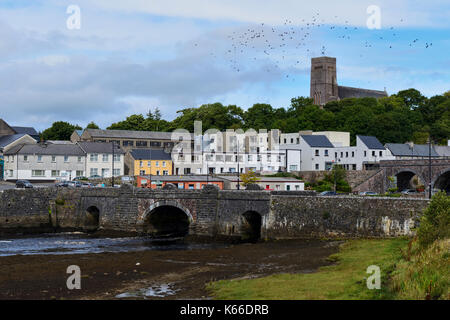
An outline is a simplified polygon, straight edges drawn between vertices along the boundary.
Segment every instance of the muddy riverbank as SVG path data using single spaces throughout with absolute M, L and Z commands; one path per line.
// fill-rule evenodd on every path
M 205 248 L 185 250 L 158 250 L 77 254 L 63 254 L 15 255 L 0 257 L 0 299 L 184 299 L 208 299 L 208 293 L 205 289 L 205 284 L 213 280 L 256 277 L 277 273 L 289 273 L 314 272 L 318 267 L 329 264 L 326 259 L 330 254 L 337 252 L 339 243 L 314 240 L 288 240 L 249 244 L 242 244 L 219 248 Z M 78 265 L 81 270 L 81 290 L 68 290 L 66 286 L 67 275 L 66 270 L 69 265 Z

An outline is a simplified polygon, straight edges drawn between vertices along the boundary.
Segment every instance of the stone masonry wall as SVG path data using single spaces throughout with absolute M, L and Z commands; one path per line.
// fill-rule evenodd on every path
M 361 236 L 378 237 L 408 235 L 414 234 L 412 228 L 417 226 L 421 214 L 428 204 L 428 200 L 417 199 L 361 197 L 352 196 L 324 197 L 306 197 L 272 196 L 270 213 L 266 221 L 265 227 L 269 238 L 335 237 L 350 237 Z

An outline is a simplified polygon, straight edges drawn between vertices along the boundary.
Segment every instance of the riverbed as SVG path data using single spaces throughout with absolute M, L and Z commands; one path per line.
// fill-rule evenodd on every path
M 82 234 L 54 234 L 35 237 L 23 237 L 12 239 L 0 239 L 0 299 L 211 299 L 204 287 L 208 282 L 216 280 L 259 277 L 276 273 L 302 273 L 315 272 L 319 267 L 330 264 L 326 259 L 329 255 L 338 251 L 339 242 L 315 240 L 288 240 L 261 242 L 249 244 L 191 243 L 180 240 L 165 243 L 142 237 L 97 238 Z M 68 290 L 66 283 L 68 277 L 67 268 L 72 265 L 79 266 L 81 271 L 81 289 Z

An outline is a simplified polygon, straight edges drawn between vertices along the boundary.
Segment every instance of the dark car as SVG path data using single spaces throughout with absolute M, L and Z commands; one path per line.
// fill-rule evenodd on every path
M 16 188 L 33 188 L 33 185 L 27 180 L 17 180 L 16 183 Z
M 65 181 L 57 183 L 56 182 L 55 187 L 68 187 L 68 183 Z
M 406 189 L 401 192 L 403 194 L 418 194 L 419 192 L 417 190 L 413 189 Z
M 332 191 L 324 191 L 319 194 L 321 196 L 334 196 L 339 195 L 336 192 Z

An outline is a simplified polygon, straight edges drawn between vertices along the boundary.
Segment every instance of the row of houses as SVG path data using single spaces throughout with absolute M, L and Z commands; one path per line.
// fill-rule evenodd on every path
M 342 165 L 348 170 L 368 170 L 376 167 L 379 161 L 424 158 L 429 156 L 429 145 L 399 144 L 390 143 L 383 145 L 376 137 L 357 135 L 355 145 L 350 145 L 350 132 L 324 131 L 320 132 L 302 131 L 294 133 L 282 133 L 279 129 L 241 132 L 230 130 L 223 132 L 208 130 L 202 134 L 120 130 L 109 130 L 89 129 L 73 131 L 70 141 L 53 141 L 39 142 L 32 128 L 12 127 L 0 119 L 0 153 L 4 168 L 1 172 L 7 180 L 27 179 L 32 180 L 47 180 L 70 179 L 76 176 L 97 177 L 107 177 L 124 175 L 135 176 L 158 176 L 215 175 L 234 174 L 234 176 L 251 170 L 264 175 L 279 172 L 316 171 L 329 170 L 336 164 Z M 431 151 L 432 158 L 450 157 L 450 146 L 432 146 Z

